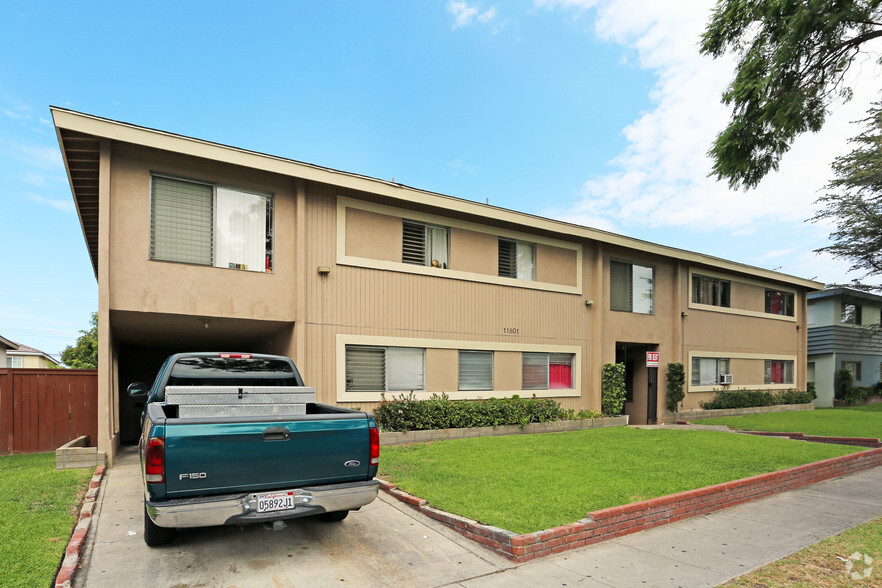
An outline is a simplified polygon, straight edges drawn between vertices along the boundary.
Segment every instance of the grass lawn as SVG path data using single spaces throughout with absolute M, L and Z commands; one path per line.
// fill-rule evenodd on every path
M 882 582 L 882 518 L 848 530 L 837 536 L 829 538 L 783 559 L 758 569 L 753 572 L 730 581 L 726 586 L 755 588 L 773 586 L 838 587 L 865 586 L 879 586 Z M 869 557 L 873 564 L 868 565 L 864 555 Z M 844 560 L 851 560 L 850 571 Z
M 0 456 L 0 545 L 0 586 L 48 586 L 52 584 L 76 520 L 79 505 L 93 472 L 90 468 L 55 471 L 55 453 Z
M 429 501 L 431 506 L 518 533 L 527 533 L 577 521 L 591 511 L 611 507 L 760 474 L 855 452 L 860 448 L 706 431 L 645 430 L 619 427 L 562 433 L 475 438 L 383 448 L 380 461 L 381 474 L 404 490 Z
M 882 438 L 882 403 L 858 407 L 840 408 L 823 408 L 810 411 L 803 411 L 768 413 L 730 417 L 712 418 L 691 421 L 700 424 L 721 424 L 737 430 L 761 430 L 779 432 L 799 432 L 811 435 Z

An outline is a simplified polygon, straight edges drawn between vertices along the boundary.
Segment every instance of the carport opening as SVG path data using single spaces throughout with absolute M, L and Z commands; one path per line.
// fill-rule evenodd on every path
M 137 443 L 140 435 L 140 416 L 144 406 L 144 400 L 129 397 L 126 389 L 131 382 L 143 382 L 152 384 L 162 363 L 172 354 L 190 351 L 245 352 L 277 354 L 289 356 L 293 354 L 293 322 L 256 320 L 119 311 L 111 311 L 110 320 L 117 362 L 116 372 L 119 416 L 120 442 L 125 445 Z

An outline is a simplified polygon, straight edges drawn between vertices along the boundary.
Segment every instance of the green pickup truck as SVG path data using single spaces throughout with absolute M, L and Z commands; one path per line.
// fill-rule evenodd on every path
M 165 361 L 151 388 L 142 382 L 129 385 L 129 396 L 146 398 L 139 448 L 144 486 L 144 540 L 150 547 L 172 542 L 176 528 L 264 522 L 313 515 L 329 521 L 342 521 L 349 512 L 375 500 L 378 490 L 379 433 L 374 419 L 368 413 L 315 403 L 315 389 L 305 387 L 295 364 L 287 357 L 257 354 L 200 352 L 175 354 Z

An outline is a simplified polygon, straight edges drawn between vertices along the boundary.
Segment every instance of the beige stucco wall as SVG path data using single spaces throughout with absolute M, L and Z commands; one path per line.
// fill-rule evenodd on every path
M 402 219 L 355 208 L 350 208 L 347 212 L 350 222 L 346 226 L 346 254 L 352 256 L 398 262 L 402 262 Z
M 491 276 L 498 274 L 498 236 L 457 228 L 451 228 L 450 235 L 450 267 L 453 269 Z
M 576 268 L 577 255 L 574 250 L 561 248 L 543 244 L 537 244 L 536 263 L 537 280 L 541 282 L 575 286 L 577 273 Z

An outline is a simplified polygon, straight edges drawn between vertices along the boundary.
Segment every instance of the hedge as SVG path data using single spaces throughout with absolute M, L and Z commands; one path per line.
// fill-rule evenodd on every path
M 713 400 L 699 403 L 703 409 L 724 409 L 757 407 L 787 404 L 799 404 L 810 403 L 813 399 L 813 394 L 809 391 L 786 390 L 778 393 L 766 390 L 758 390 L 739 389 L 735 390 L 717 390 Z
M 401 431 L 496 426 L 513 424 L 523 426 L 530 423 L 545 422 L 578 418 L 597 418 L 602 415 L 597 411 L 581 411 L 577 413 L 571 409 L 563 409 L 558 402 L 551 399 L 521 398 L 516 395 L 507 399 L 492 398 L 473 401 L 451 401 L 446 394 L 434 395 L 428 400 L 416 400 L 412 393 L 407 395 L 403 394 L 390 400 L 385 399 L 372 411 L 380 429 L 387 431 Z

